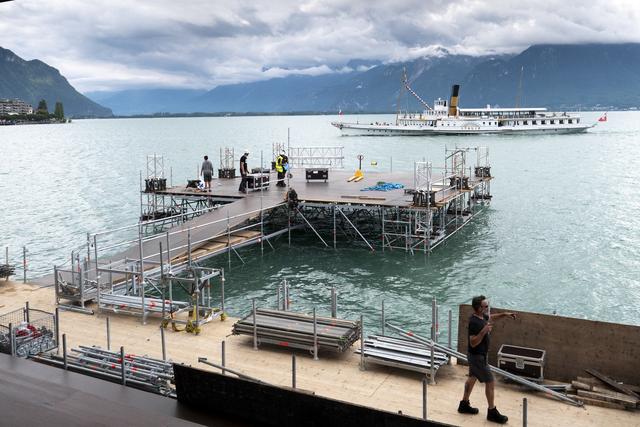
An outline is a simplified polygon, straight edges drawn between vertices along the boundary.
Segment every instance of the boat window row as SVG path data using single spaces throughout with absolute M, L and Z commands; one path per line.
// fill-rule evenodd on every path
M 534 120 L 510 121 L 503 121 L 502 126 L 514 126 L 537 125 L 557 125 L 576 124 L 580 123 L 580 118 L 570 118 L 568 119 L 556 119 Z

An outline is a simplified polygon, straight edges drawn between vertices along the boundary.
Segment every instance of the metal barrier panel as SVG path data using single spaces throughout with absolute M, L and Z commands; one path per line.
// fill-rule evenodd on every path
M 174 364 L 176 391 L 178 401 L 187 405 L 205 409 L 211 413 L 232 416 L 260 425 L 281 426 L 322 425 L 353 427 L 361 426 L 365 427 L 444 426 L 444 424 L 379 410 L 346 402 L 313 395 L 309 393 L 233 377 L 190 367 L 184 365 Z M 274 405 L 274 402 L 287 402 L 287 405 Z

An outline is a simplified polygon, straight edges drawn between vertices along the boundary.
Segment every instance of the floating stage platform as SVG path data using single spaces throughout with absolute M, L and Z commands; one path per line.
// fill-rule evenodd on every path
M 72 254 L 69 267 L 56 267 L 54 274 L 57 302 L 66 301 L 84 308 L 87 301 L 97 300 L 99 309 L 118 310 L 145 315 L 153 312 L 165 314 L 175 311 L 172 287 L 179 286 L 192 298 L 176 304 L 182 309 L 193 307 L 212 309 L 211 283 L 219 278 L 224 283 L 224 269 L 205 268 L 201 262 L 223 254 L 229 267 L 235 259 L 245 263 L 237 249 L 250 245 L 260 245 L 261 253 L 274 247 L 271 241 L 286 236 L 289 246 L 299 231 L 314 236 L 321 247 L 337 249 L 345 245 L 359 245 L 371 251 L 401 251 L 429 253 L 465 226 L 491 202 L 491 171 L 487 149 L 481 147 L 446 150 L 444 165 L 436 168 L 429 162 L 415 162 L 413 171 L 354 172 L 322 166 L 323 157 L 313 157 L 306 165 L 292 154 L 292 168 L 283 186 L 276 186 L 276 173 L 263 168 L 252 174 L 247 194 L 239 192 L 240 178 L 214 179 L 210 191 L 205 191 L 185 185 L 166 187 L 166 179 L 159 178 L 156 155 L 148 166 L 146 185 L 141 185 L 140 222 L 131 226 L 88 234 L 86 246 Z M 223 297 L 216 312 L 224 312 Z M 336 164 L 334 155 L 328 163 Z M 473 162 L 466 159 L 474 154 Z

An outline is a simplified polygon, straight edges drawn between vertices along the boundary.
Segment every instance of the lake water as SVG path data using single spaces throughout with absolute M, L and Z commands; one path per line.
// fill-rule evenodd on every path
M 227 305 L 233 315 L 245 314 L 255 296 L 261 305 L 275 306 L 275 286 L 286 277 L 292 285 L 293 309 L 308 311 L 316 305 L 321 315 L 329 312 L 329 287 L 338 287 L 340 316 L 354 317 L 364 313 L 369 324 L 378 321 L 380 303 L 384 298 L 388 315 L 404 324 L 426 331 L 432 295 L 437 297 L 443 313 L 477 294 L 487 295 L 494 306 L 640 325 L 640 112 L 610 112 L 608 121 L 585 134 L 536 136 L 409 137 L 341 137 L 329 123 L 337 117 L 312 116 L 127 119 L 113 120 L 78 120 L 66 125 L 0 126 L 0 192 L 1 196 L 0 247 L 9 246 L 12 262 L 21 263 L 21 246 L 27 246 L 30 278 L 51 273 L 53 265 L 65 263 L 71 251 L 86 242 L 86 233 L 136 223 L 139 213 L 139 180 L 148 154 L 163 155 L 167 169 L 171 166 L 174 184 L 193 177 L 203 155 L 208 153 L 217 168 L 220 146 L 251 149 L 249 167 L 258 167 L 261 150 L 266 164 L 270 161 L 272 142 L 286 141 L 289 127 L 292 146 L 344 146 L 346 169 L 356 169 L 356 154 L 364 153 L 366 169 L 413 169 L 413 161 L 427 159 L 438 165 L 443 163 L 445 147 L 482 145 L 490 148 L 493 203 L 466 228 L 428 256 L 397 251 L 372 253 L 359 247 L 321 248 L 313 237 L 296 239 L 290 250 L 283 241 L 261 259 L 259 248 L 244 250 L 250 260 L 245 266 L 236 262 L 228 273 Z M 393 121 L 392 115 L 345 117 L 361 121 Z M 584 121 L 596 121 L 598 113 L 584 113 Z M 212 262 L 226 268 L 226 256 Z

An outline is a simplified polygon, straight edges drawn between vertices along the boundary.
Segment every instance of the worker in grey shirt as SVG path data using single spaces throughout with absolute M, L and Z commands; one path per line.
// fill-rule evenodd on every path
M 211 191 L 211 183 L 213 172 L 213 166 L 207 155 L 205 155 L 204 160 L 202 164 L 201 171 L 205 185 L 205 191 Z

